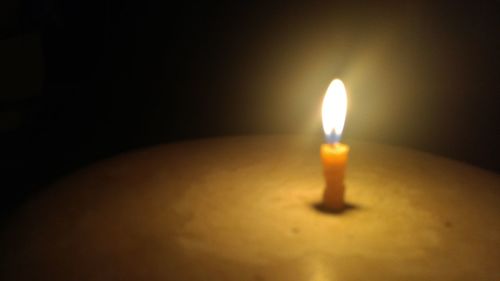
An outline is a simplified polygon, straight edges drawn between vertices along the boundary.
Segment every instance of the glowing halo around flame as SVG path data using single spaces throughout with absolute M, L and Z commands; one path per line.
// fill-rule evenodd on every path
M 322 109 L 322 117 L 323 127 L 325 134 L 327 142 L 333 144 L 339 142 L 341 137 L 344 126 L 346 116 L 347 106 L 347 94 L 343 82 L 339 79 L 334 79 L 330 84 L 323 100 Z

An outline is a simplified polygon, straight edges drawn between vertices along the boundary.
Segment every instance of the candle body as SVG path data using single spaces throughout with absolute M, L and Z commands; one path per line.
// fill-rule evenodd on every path
M 349 150 L 349 146 L 341 143 L 334 144 L 322 144 L 320 151 L 326 185 L 323 196 L 323 206 L 329 209 L 336 210 L 340 210 L 344 208 L 344 194 L 345 190 L 344 179 Z

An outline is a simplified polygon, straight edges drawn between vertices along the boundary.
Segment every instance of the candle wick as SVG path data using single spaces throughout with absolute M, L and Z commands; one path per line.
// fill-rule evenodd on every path
M 339 143 L 340 139 L 340 135 L 335 133 L 336 132 L 333 132 L 325 136 L 326 142 L 327 143 L 333 145 Z

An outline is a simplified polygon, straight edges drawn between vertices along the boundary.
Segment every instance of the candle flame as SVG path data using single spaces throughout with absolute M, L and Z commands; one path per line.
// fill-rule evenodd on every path
M 334 79 L 330 84 L 323 100 L 322 109 L 322 115 L 323 127 L 325 134 L 326 139 L 328 143 L 336 143 L 340 140 L 344 126 L 346 116 L 347 106 L 347 96 L 344 84 L 340 79 Z

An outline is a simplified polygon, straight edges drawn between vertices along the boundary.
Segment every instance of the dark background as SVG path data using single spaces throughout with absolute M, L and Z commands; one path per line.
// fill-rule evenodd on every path
M 320 102 L 329 82 L 336 77 L 343 79 L 351 96 L 345 133 L 346 137 L 411 147 L 467 162 L 496 172 L 500 171 L 499 14 L 499 4 L 494 2 L 384 1 L 367 2 L 339 1 L 229 2 L 172 4 L 165 1 L 147 1 L 19 0 L 2 0 L 0 4 L 0 113 L 2 210 L 9 210 L 50 182 L 91 162 L 139 147 L 194 138 L 244 134 L 297 133 L 321 135 Z

